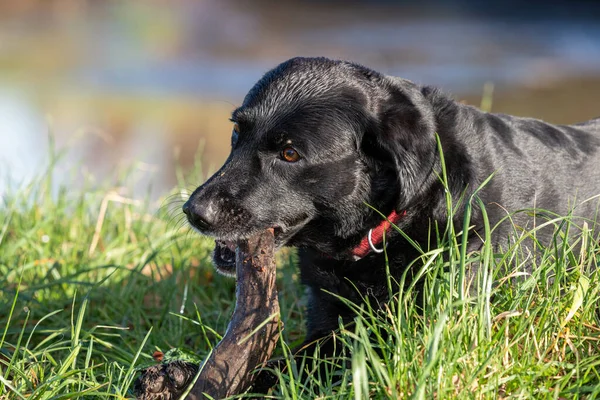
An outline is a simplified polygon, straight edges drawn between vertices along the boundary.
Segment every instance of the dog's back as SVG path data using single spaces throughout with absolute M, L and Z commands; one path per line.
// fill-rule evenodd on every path
M 488 138 L 487 147 L 480 159 L 496 160 L 494 177 L 484 192 L 496 194 L 487 198 L 493 221 L 497 221 L 511 214 L 510 222 L 496 232 L 496 239 L 499 243 L 511 231 L 529 230 L 544 224 L 553 218 L 556 223 L 537 229 L 536 236 L 540 242 L 549 245 L 555 233 L 555 227 L 563 225 L 561 217 L 572 216 L 570 233 L 576 235 L 585 220 L 596 238 L 600 233 L 600 118 L 572 125 L 553 125 L 540 120 L 502 115 L 486 114 L 493 129 L 485 131 Z M 504 146 L 492 146 L 493 139 L 504 134 Z M 536 218 L 531 218 L 531 209 L 535 209 Z M 517 210 L 526 210 L 514 214 Z
M 573 127 L 584 130 L 588 132 L 600 135 L 600 117 L 598 117 L 591 120 L 572 125 Z

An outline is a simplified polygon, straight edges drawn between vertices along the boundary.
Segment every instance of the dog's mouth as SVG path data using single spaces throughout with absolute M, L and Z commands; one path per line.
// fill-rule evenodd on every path
M 236 271 L 236 253 L 237 241 L 233 240 L 215 239 L 215 248 L 213 254 L 213 262 L 218 272 L 226 276 L 235 277 Z M 275 248 L 278 249 L 284 246 L 290 237 L 299 230 L 299 228 L 284 230 L 280 227 L 274 226 Z

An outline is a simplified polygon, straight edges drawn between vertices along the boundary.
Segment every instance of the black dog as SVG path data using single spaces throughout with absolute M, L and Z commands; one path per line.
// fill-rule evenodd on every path
M 481 112 L 476 108 L 460 104 L 431 87 L 422 87 L 403 79 L 387 76 L 353 63 L 322 58 L 294 58 L 269 71 L 248 93 L 241 107 L 233 112 L 232 151 L 223 167 L 192 194 L 183 209 L 191 225 L 201 233 L 217 238 L 214 261 L 219 271 L 231 275 L 235 268 L 232 244 L 236 239 L 270 227 L 275 228 L 277 246 L 300 247 L 301 281 L 309 288 L 307 344 L 326 335 L 338 327 L 338 317 L 349 323 L 353 313 L 327 292 L 333 292 L 354 301 L 361 299 L 356 289 L 378 301 L 387 299 L 386 270 L 382 248 L 382 231 L 390 226 L 368 204 L 385 215 L 415 241 L 427 247 L 433 222 L 442 228 L 448 223 L 444 188 L 439 178 L 441 165 L 436 138 L 437 133 L 443 150 L 449 189 L 455 202 L 468 197 L 492 174 L 492 179 L 478 194 L 484 203 L 492 225 L 512 211 L 534 207 L 565 215 L 573 208 L 573 201 L 582 201 L 600 194 L 600 118 L 576 126 L 553 125 L 537 120 Z M 418 253 L 404 238 L 387 228 L 389 271 L 398 278 Z M 481 246 L 482 214 L 476 208 L 470 222 L 476 227 L 469 234 L 469 248 L 474 250 Z M 575 214 L 595 220 L 597 201 L 589 201 L 575 208 Z M 495 229 L 493 239 L 500 244 L 513 228 L 507 224 L 505 228 Z M 462 225 L 463 214 L 459 212 L 454 219 L 455 224 Z

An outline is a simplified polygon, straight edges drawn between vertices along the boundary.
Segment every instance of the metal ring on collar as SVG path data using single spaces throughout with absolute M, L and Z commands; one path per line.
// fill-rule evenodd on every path
M 371 234 L 372 236 L 372 229 L 370 229 L 368 233 L 367 239 L 371 249 L 376 253 L 382 253 L 384 252 L 384 248 L 379 249 L 375 247 L 372 241 Z

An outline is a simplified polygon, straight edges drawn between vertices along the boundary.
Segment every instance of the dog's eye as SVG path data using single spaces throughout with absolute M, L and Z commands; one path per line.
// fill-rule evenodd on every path
M 281 157 L 284 161 L 291 162 L 297 162 L 301 158 L 298 152 L 293 148 L 288 146 L 283 149 L 281 153 Z
M 232 147 L 235 146 L 236 143 L 238 139 L 239 133 L 239 125 L 238 123 L 234 123 L 232 131 L 231 143 Z

